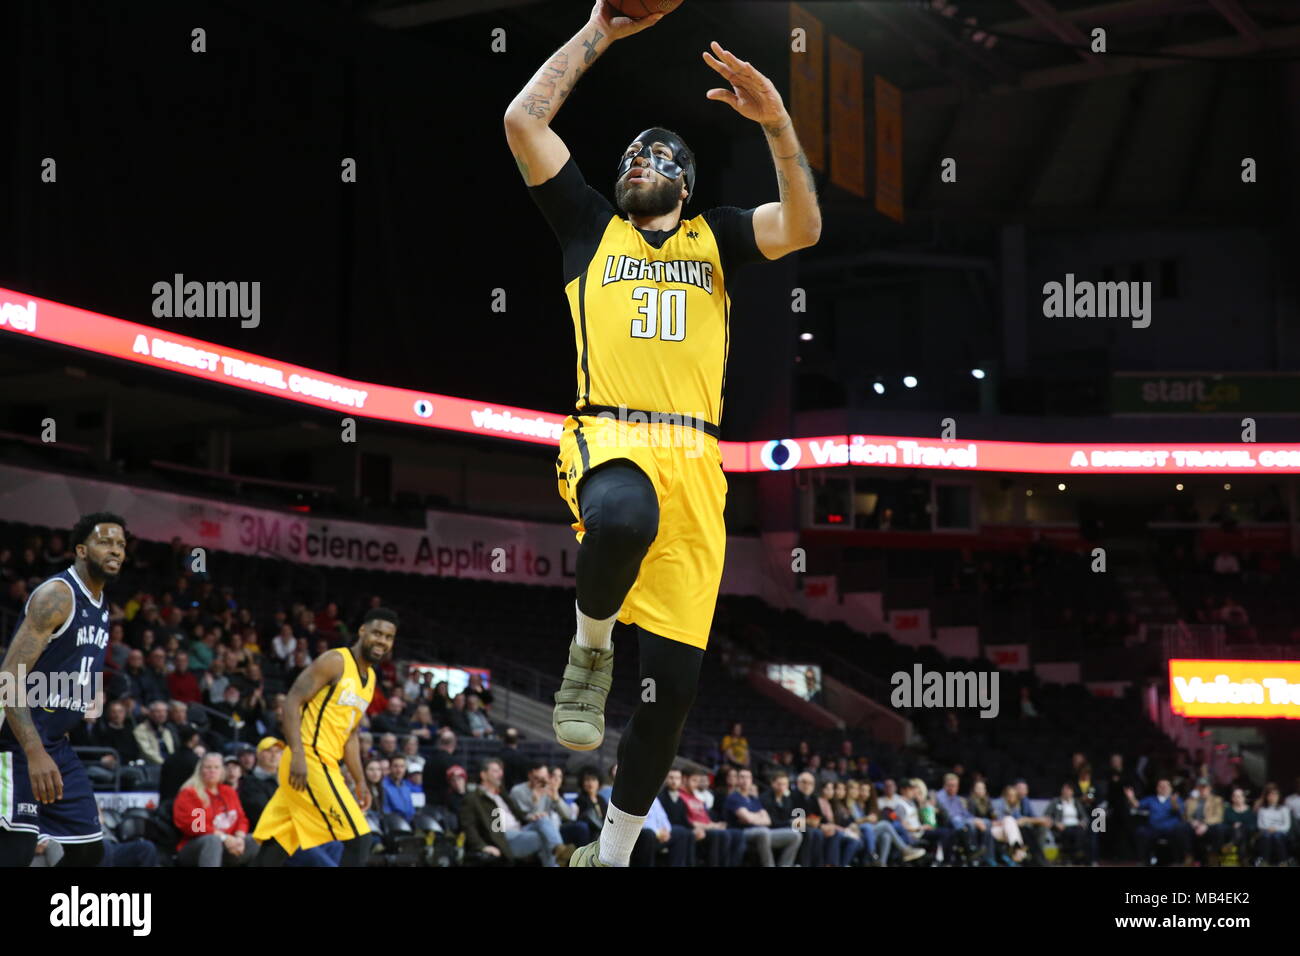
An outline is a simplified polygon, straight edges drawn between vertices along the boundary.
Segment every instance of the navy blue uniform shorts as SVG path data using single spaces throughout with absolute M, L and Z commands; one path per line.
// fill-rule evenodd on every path
M 63 797 L 52 804 L 38 804 L 31 786 L 26 755 L 22 748 L 7 749 L 0 745 L 0 829 L 36 833 L 39 840 L 49 838 L 61 843 L 88 843 L 103 839 L 97 805 L 87 771 L 68 740 L 64 739 L 47 750 L 62 775 Z

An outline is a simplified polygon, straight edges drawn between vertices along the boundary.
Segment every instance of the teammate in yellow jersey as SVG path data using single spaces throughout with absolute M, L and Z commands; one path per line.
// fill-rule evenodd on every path
M 399 617 L 386 607 L 368 610 L 358 631 L 358 640 L 349 648 L 332 649 L 320 655 L 298 676 L 288 693 L 284 707 L 284 730 L 288 745 L 281 757 L 278 788 L 265 808 L 253 835 L 262 844 L 256 863 L 260 866 L 281 866 L 295 851 L 343 840 L 342 866 L 365 866 L 372 834 L 363 814 L 371 802 L 359 755 L 359 726 L 372 699 L 378 675 L 374 669 L 393 650 Z M 356 795 L 349 791 L 338 767 L 345 760 Z M 290 719 L 291 714 L 301 715 L 298 721 Z
M 573 750 L 594 750 L 605 738 L 604 707 L 612 676 L 612 628 L 616 619 L 633 626 L 638 638 L 642 686 L 653 680 L 653 699 L 640 703 L 620 741 L 616 783 L 600 839 L 574 853 L 569 866 L 624 866 L 672 761 L 696 690 L 721 578 L 726 538 L 723 514 L 727 487 L 717 438 L 724 405 L 733 275 L 745 263 L 772 260 L 817 243 L 822 226 L 814 179 L 778 90 L 767 77 L 714 42 L 703 61 L 731 87 L 710 89 L 704 96 L 761 125 L 775 168 L 780 200 L 748 209 L 718 205 L 684 220 L 683 207 L 696 193 L 696 158 L 679 133 L 654 125 L 622 142 L 613 183 L 616 207 L 588 184 L 550 122 L 579 79 L 611 43 L 654 26 L 663 13 L 636 20 L 615 16 L 598 0 L 585 26 L 548 60 L 510 104 L 503 118 L 507 140 L 529 191 L 562 246 L 564 286 L 573 316 L 577 380 L 574 412 L 565 422 L 557 464 L 558 489 L 574 516 L 579 548 L 576 561 L 577 623 L 552 718 L 557 741 Z M 670 67 L 649 54 L 629 64 L 624 74 L 627 105 L 662 104 L 656 72 Z M 593 126 L 608 131 L 608 117 L 590 117 Z

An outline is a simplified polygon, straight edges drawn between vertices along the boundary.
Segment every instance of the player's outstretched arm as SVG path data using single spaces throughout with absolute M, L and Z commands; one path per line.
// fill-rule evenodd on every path
M 561 139 L 550 127 L 551 121 L 582 75 L 613 41 L 635 34 L 656 24 L 665 14 L 658 14 L 638 20 L 609 16 L 603 0 L 596 0 L 588 22 L 543 65 L 511 102 L 504 115 L 506 137 L 524 182 L 530 186 L 539 185 L 555 176 L 568 160 L 570 153 Z
M 16 633 L 0 669 L 0 704 L 3 708 L 5 721 L 24 750 L 28 764 L 31 783 L 35 798 L 42 803 L 50 803 L 62 798 L 62 779 L 55 763 L 46 751 L 35 726 L 26 700 L 27 678 L 51 639 L 73 612 L 74 604 L 71 589 L 63 584 L 51 582 L 37 589 L 31 597 L 23 624 Z
M 304 747 L 301 735 L 301 716 L 304 705 L 313 699 L 322 688 L 337 681 L 344 674 L 344 665 L 341 654 L 349 652 L 345 649 L 328 651 L 318 657 L 296 678 L 285 699 L 283 728 L 287 744 L 291 752 L 290 785 L 298 791 L 306 788 L 307 770 Z
M 756 245 L 767 259 L 777 259 L 793 251 L 815 245 L 821 236 L 821 217 L 812 170 L 800 145 L 790 117 L 774 84 L 747 61 L 743 61 L 714 41 L 711 52 L 703 52 L 704 61 L 731 85 L 731 90 L 716 88 L 706 91 L 707 98 L 727 103 L 744 117 L 760 124 L 767 139 L 775 165 L 780 200 L 756 207 L 753 216 Z

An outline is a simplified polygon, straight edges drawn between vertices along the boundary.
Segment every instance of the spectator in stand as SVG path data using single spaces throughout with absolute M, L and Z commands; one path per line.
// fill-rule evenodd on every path
M 667 849 L 669 867 L 683 867 L 693 864 L 694 830 L 684 825 L 675 825 L 671 822 L 662 795 L 652 801 L 629 861 L 630 866 L 653 866 L 658 852 L 662 849 Z
M 343 626 L 339 616 L 339 612 L 337 604 L 333 602 L 328 602 L 324 609 L 316 614 L 314 621 L 316 628 L 321 632 L 327 634 L 338 634 Z
M 450 708 L 443 723 L 458 735 L 467 737 L 474 736 L 466 710 L 466 697 L 463 693 L 458 695 L 452 700 Z
M 821 786 L 817 803 L 820 826 L 826 838 L 825 861 L 827 866 L 850 866 L 864 848 L 859 834 L 849 829 L 845 824 L 847 817 L 843 814 L 837 814 L 834 801 L 836 784 L 827 780 Z
M 405 755 L 398 753 L 389 758 L 389 770 L 383 781 L 384 797 L 384 804 L 388 812 L 398 813 L 409 822 L 414 819 L 414 804 L 412 796 L 415 791 L 411 784 L 406 778 L 407 765 Z
M 511 800 L 525 815 L 521 822 L 525 825 L 536 824 L 536 829 L 553 849 L 566 842 L 562 837 L 559 824 L 562 819 L 567 819 L 567 815 L 558 806 L 564 802 L 546 764 L 542 762 L 535 762 L 529 769 L 527 780 L 518 784 L 508 792 Z M 502 784 L 504 781 L 504 766 L 502 766 Z
M 489 710 L 493 702 L 493 695 L 491 691 L 484 687 L 481 674 L 475 673 L 470 673 L 468 679 L 468 685 L 465 691 L 471 695 L 476 696 L 480 699 L 482 706 L 485 711 Z
M 226 688 L 231 684 L 227 671 L 226 656 L 223 652 L 216 655 L 211 665 L 200 677 L 201 702 L 209 706 L 214 706 L 224 701 Z
M 113 695 L 119 698 L 129 697 L 141 704 L 145 702 L 143 697 L 144 689 L 142 681 L 145 675 L 145 658 L 143 652 L 137 649 L 132 649 L 128 654 L 126 666 L 119 676 L 113 688 Z
M 224 758 L 223 765 L 223 775 L 222 782 L 233 789 L 238 792 L 239 786 L 242 779 L 242 768 L 239 757 L 234 755 L 229 755 Z
M 525 823 L 526 813 L 501 792 L 503 769 L 499 759 L 492 757 L 485 760 L 480 770 L 480 787 L 466 797 L 460 817 L 465 837 L 465 852 L 470 855 L 481 855 L 488 861 L 497 861 L 509 864 L 536 856 L 545 868 L 558 866 L 556 855 L 557 845 L 550 843 L 542 831 L 545 825 L 540 819 Z
M 535 762 L 521 753 L 519 749 L 519 733 L 516 727 L 508 727 L 504 733 L 502 747 L 499 755 L 503 761 L 505 785 L 508 789 L 527 779 L 528 773 Z
M 1274 783 L 1268 783 L 1265 787 L 1257 811 L 1257 824 L 1256 851 L 1264 866 L 1285 865 L 1290 854 L 1289 839 L 1292 823 L 1289 810 L 1282 802 L 1279 787 Z
M 194 773 L 200 759 L 207 751 L 201 734 L 195 727 L 185 727 L 177 735 L 177 739 L 180 744 L 175 753 L 169 756 L 164 762 L 159 773 L 159 799 L 162 804 L 174 799 L 186 780 Z
M 153 764 L 162 765 L 166 758 L 176 752 L 179 744 L 174 734 L 167 724 L 168 706 L 164 699 L 158 699 L 149 704 L 147 711 L 147 719 L 135 727 L 134 736 L 144 760 Z
M 1096 835 L 1090 825 L 1090 819 L 1084 806 L 1075 796 L 1074 785 L 1067 781 L 1062 784 L 1060 794 L 1050 802 L 1045 812 L 1059 848 L 1058 863 L 1084 858 L 1092 866 L 1098 865 Z
M 385 785 L 386 775 L 384 769 L 384 761 L 377 757 L 371 757 L 365 761 L 363 772 L 366 780 L 366 784 L 371 796 L 370 810 L 382 815 L 388 811 L 388 807 L 385 801 Z
M 1035 720 L 1039 717 L 1037 707 L 1032 698 L 1029 686 L 1021 686 L 1019 694 L 1019 715 L 1022 720 L 1029 721 Z
M 385 759 L 389 759 L 399 752 L 397 738 L 395 734 L 387 732 L 379 735 L 379 744 L 377 750 L 377 755 Z
M 220 754 L 211 753 L 205 755 L 178 794 L 173 809 L 173 822 L 183 835 L 178 845 L 178 866 L 214 867 L 247 865 L 256 856 L 258 845 L 248 834 L 249 826 L 236 790 L 222 783 L 223 766 Z
M 1213 793 L 1208 777 L 1199 777 L 1196 782 L 1196 789 L 1186 802 L 1185 808 L 1186 822 L 1191 826 L 1194 855 L 1202 862 L 1208 863 L 1217 858 L 1225 838 L 1224 814 L 1225 806 L 1222 798 Z
M 738 774 L 738 787 L 727 798 L 725 808 L 729 827 L 742 830 L 745 834 L 746 844 L 754 848 L 758 856 L 761 866 L 768 867 L 777 865 L 772 850 L 780 850 L 780 866 L 793 866 L 798 853 L 799 835 L 793 831 L 771 830 L 771 818 L 763 808 L 754 784 L 752 771 L 743 768 Z
M 1242 628 L 1249 626 L 1250 622 L 1249 616 L 1245 608 L 1232 596 L 1225 596 L 1224 602 L 1217 612 L 1218 619 L 1227 626 Z
M 457 737 L 451 730 L 444 728 L 438 734 L 435 748 L 426 760 L 425 771 L 425 786 L 426 798 L 431 802 L 445 805 L 447 771 L 453 766 L 457 765 L 454 755 L 457 748 Z
M 487 740 L 496 738 L 495 730 L 484 711 L 481 699 L 477 694 L 468 693 L 463 695 L 466 699 L 466 718 L 472 735 L 477 738 Z
M 779 771 L 771 778 L 771 789 L 761 800 L 763 808 L 768 814 L 771 828 L 775 830 L 788 830 L 795 834 L 796 848 L 789 865 L 793 865 L 798 859 L 806 822 L 800 814 L 798 819 L 799 827 L 796 829 L 796 803 L 791 789 L 789 775 L 783 771 Z
M 1300 776 L 1295 778 L 1293 793 L 1284 799 L 1284 804 L 1290 812 L 1291 817 L 1293 821 L 1300 821 Z
M 743 726 L 741 722 L 737 721 L 732 723 L 730 733 L 722 738 L 721 749 L 724 757 L 730 765 L 738 769 L 749 767 L 751 760 L 748 741 L 743 732 Z
M 389 697 L 386 709 L 371 720 L 371 731 L 378 733 L 389 733 L 404 735 L 410 733 L 410 723 L 404 715 L 405 707 L 405 700 L 400 692 L 395 692 Z
M 972 815 L 987 822 L 996 844 L 1005 844 L 1011 853 L 1001 852 L 1000 859 L 1005 865 L 1016 866 L 1023 862 L 1027 853 L 1024 840 L 1015 817 L 995 813 L 994 802 L 988 795 L 987 782 L 983 779 L 976 779 L 973 783 L 968 806 Z M 1004 793 L 1004 800 L 1015 796 L 1014 788 L 1008 787 Z
M 826 866 L 826 832 L 821 828 L 822 812 L 816 788 L 816 780 L 812 772 L 805 771 L 798 774 L 794 789 L 791 794 L 792 814 L 796 814 L 803 829 L 801 845 L 798 860 L 800 866 L 807 868 Z
M 121 672 L 125 667 L 131 648 L 125 641 L 125 633 L 121 624 L 113 624 L 110 629 L 110 636 L 105 658 L 105 669 L 115 674 Z
M 271 643 L 271 657 L 280 663 L 281 669 L 287 669 L 292 666 L 294 654 L 298 647 L 298 641 L 293 631 L 292 626 L 286 623 L 281 627 Z
M 587 836 L 587 828 L 577 822 L 578 815 L 576 805 L 563 798 L 563 792 L 565 773 L 561 766 L 557 765 L 550 768 L 550 782 L 552 790 L 556 795 L 553 811 L 553 818 L 560 829 L 561 836 L 564 843 L 580 846 Z
M 1156 793 L 1143 798 L 1139 801 L 1131 787 L 1127 789 L 1125 795 L 1132 810 L 1144 810 L 1147 814 L 1147 820 L 1138 826 L 1135 834 L 1140 862 L 1146 863 L 1150 861 L 1154 841 L 1161 838 L 1168 840 L 1178 863 L 1190 862 L 1190 849 L 1191 827 L 1184 821 L 1181 802 L 1173 792 L 1170 780 L 1166 776 L 1157 780 Z
M 603 827 L 605 816 L 608 809 L 608 801 L 599 794 L 600 782 L 600 775 L 594 768 L 588 767 L 583 770 L 580 776 L 580 790 L 575 803 L 577 814 L 577 822 L 588 828 L 588 836 L 576 843 L 583 845 L 597 838 Z
M 702 831 L 698 831 L 691 822 L 687 805 L 683 797 L 683 776 L 680 770 L 673 768 L 667 775 L 664 788 L 657 799 L 662 805 L 674 834 L 684 833 L 684 843 L 681 853 L 683 863 L 669 865 L 694 865 L 696 861 L 695 844 L 702 836 Z
M 458 765 L 453 765 L 445 772 L 446 788 L 445 806 L 459 818 L 467 793 L 467 774 L 464 768 Z
M 100 758 L 100 763 L 111 769 L 118 766 L 124 767 L 141 758 L 142 754 L 132 728 L 127 719 L 126 705 L 121 701 L 116 700 L 110 702 L 107 706 L 104 719 L 97 722 L 92 736 L 93 746 L 116 749 L 119 760 L 110 755 L 105 755 Z
M 1129 804 L 1125 794 L 1126 789 L 1137 788 L 1140 784 L 1135 774 L 1125 768 L 1123 755 L 1114 752 L 1110 757 L 1107 772 L 1101 784 L 1101 796 L 1107 802 L 1106 831 L 1111 847 L 1109 854 L 1121 858 L 1127 858 L 1130 850 L 1131 817 L 1129 813 Z
M 432 742 L 439 727 L 434 720 L 429 705 L 425 703 L 421 703 L 416 706 L 414 717 L 409 724 L 409 733 L 422 741 Z
M 189 668 L 189 655 L 184 651 L 179 651 L 176 655 L 172 672 L 168 674 L 166 683 L 169 699 L 186 703 L 192 703 L 201 701 L 201 692 L 197 676 Z
M 211 668 L 219 653 L 219 629 L 211 628 L 202 632 L 202 636 L 190 644 L 188 649 L 191 669 L 198 671 L 205 671 Z
M 954 832 L 954 839 L 945 850 L 945 862 L 952 866 L 956 861 L 951 852 L 957 841 L 961 841 L 975 856 L 976 865 L 996 866 L 995 841 L 988 821 L 970 812 L 965 801 L 958 793 L 960 782 L 957 774 L 949 772 L 943 776 L 943 788 L 935 797 L 936 804 L 944 810 L 948 818 L 948 825 Z
M 816 706 L 824 706 L 825 700 L 822 686 L 815 668 L 807 667 L 804 675 L 805 683 L 805 692 L 807 701 Z
M 266 736 L 257 744 L 254 767 L 242 777 L 239 788 L 239 796 L 249 822 L 250 832 L 254 830 L 265 807 L 278 788 L 278 769 L 284 745 L 280 739 Z
M 429 703 L 435 719 L 440 725 L 446 724 L 449 712 L 453 708 L 448 693 L 447 681 L 440 681 L 434 686 Z
M 690 776 L 687 788 L 682 791 L 682 798 L 686 806 L 688 819 L 693 828 L 696 842 L 703 841 L 708 866 L 738 866 L 742 864 L 746 846 L 744 831 L 729 829 L 712 804 L 714 795 L 708 786 L 710 777 L 703 771 L 693 771 Z
M 239 688 L 232 683 L 226 685 L 222 701 L 211 708 L 215 712 L 212 716 L 213 731 L 229 741 L 237 739 L 247 722 L 244 716 Z
M 1224 822 L 1225 832 L 1224 849 L 1230 844 L 1236 848 L 1238 860 L 1244 861 L 1251 857 L 1254 851 L 1254 843 L 1257 830 L 1257 814 L 1248 804 L 1245 790 L 1239 786 L 1231 791 L 1229 804 L 1224 810 Z

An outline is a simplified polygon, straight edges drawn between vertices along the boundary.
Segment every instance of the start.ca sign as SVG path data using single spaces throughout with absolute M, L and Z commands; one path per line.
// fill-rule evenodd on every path
M 1187 717 L 1300 718 L 1300 661 L 1195 660 L 1169 660 L 1171 709 L 1176 714 Z

